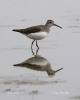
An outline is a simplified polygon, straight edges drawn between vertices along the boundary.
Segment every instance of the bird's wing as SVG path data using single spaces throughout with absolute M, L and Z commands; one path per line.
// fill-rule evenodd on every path
M 14 29 L 13 31 L 19 32 L 25 34 L 27 34 L 39 32 L 42 30 L 44 31 L 42 27 L 42 25 L 38 25 L 40 26 L 33 26 L 28 28 L 22 29 Z

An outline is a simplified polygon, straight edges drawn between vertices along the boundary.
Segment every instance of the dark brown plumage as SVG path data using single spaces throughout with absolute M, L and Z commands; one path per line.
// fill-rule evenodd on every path
M 44 33 L 46 31 L 48 34 L 49 32 L 50 31 L 48 27 L 44 25 L 39 25 L 37 26 L 33 26 L 28 28 L 22 29 L 15 29 L 12 31 L 19 32 L 25 34 L 27 34 L 39 32 L 43 31 Z

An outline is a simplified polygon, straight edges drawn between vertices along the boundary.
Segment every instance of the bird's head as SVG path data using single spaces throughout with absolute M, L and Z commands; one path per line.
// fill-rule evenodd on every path
M 47 20 L 46 25 L 50 27 L 52 26 L 56 26 L 62 29 L 62 27 L 56 24 L 55 24 L 53 20 Z

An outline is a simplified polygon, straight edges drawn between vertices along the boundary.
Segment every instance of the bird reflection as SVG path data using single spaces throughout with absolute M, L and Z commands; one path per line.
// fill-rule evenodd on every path
M 38 55 L 38 53 L 39 49 L 36 50 L 36 55 L 33 50 L 34 49 L 31 49 L 32 53 L 34 56 L 30 58 L 25 61 L 18 64 L 14 64 L 13 66 L 18 66 L 22 67 L 27 68 L 38 71 L 44 71 L 42 72 L 46 71 L 49 76 L 54 76 L 56 72 L 57 72 L 63 69 L 64 68 L 57 69 L 59 70 L 54 70 L 51 68 L 51 64 L 50 63 L 47 59 L 43 57 Z

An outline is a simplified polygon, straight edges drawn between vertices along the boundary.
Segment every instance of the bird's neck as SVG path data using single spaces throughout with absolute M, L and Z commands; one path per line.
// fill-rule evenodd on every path
M 45 24 L 47 28 L 51 28 L 51 25 L 47 24 Z

